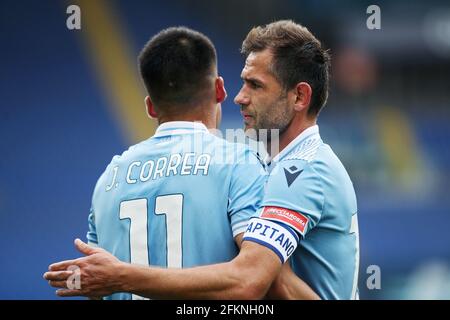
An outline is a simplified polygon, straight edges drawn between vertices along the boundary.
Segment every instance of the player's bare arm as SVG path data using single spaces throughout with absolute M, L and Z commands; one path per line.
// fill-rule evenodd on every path
M 268 293 L 270 298 L 317 299 L 315 292 L 311 289 L 287 267 L 282 268 L 280 259 L 270 250 L 253 242 L 243 242 L 240 255 L 231 262 L 208 266 L 185 269 L 164 269 L 134 265 L 122 262 L 101 248 L 93 248 L 77 239 L 75 243 L 77 249 L 88 256 L 78 259 L 65 261 L 51 265 L 48 271 L 44 276 L 53 287 L 62 288 L 56 292 L 61 296 L 105 296 L 117 292 L 131 292 L 145 297 L 165 299 L 258 299 L 262 298 Z M 67 268 L 74 265 L 80 267 L 81 290 L 67 290 L 67 279 L 72 274 Z M 282 276 L 277 276 L 276 285 L 269 286 L 282 269 Z M 243 235 L 238 235 L 239 243 Z
M 131 292 L 145 297 L 165 299 L 169 298 L 198 299 L 259 299 L 264 297 L 277 274 L 281 271 L 281 263 L 278 257 L 272 251 L 252 242 L 244 242 L 240 253 L 232 262 L 186 269 L 166 269 L 135 265 L 122 262 L 101 248 L 93 248 L 77 239 L 76 244 L 77 248 L 88 256 L 78 259 L 65 261 L 51 265 L 50 271 L 43 276 L 55 287 L 66 288 L 66 281 L 71 273 L 66 271 L 68 267 L 74 265 L 80 268 L 81 290 L 59 289 L 57 294 L 61 296 L 104 296 L 116 292 Z
M 267 299 L 302 300 L 320 300 L 319 295 L 305 282 L 294 273 L 288 262 L 284 263 L 280 272 L 273 282 L 268 291 L 265 297 Z M 242 242 L 243 234 L 239 234 L 235 239 L 238 246 L 240 249 Z

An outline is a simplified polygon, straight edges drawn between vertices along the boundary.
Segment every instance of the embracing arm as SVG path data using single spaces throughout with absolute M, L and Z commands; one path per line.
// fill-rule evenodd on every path
M 149 273 L 149 267 L 124 264 L 123 275 L 123 291 L 130 292 L 143 296 L 157 298 L 212 299 L 262 299 L 266 293 L 267 299 L 319 300 L 320 298 L 303 280 L 297 277 L 287 262 L 281 268 L 279 259 L 272 252 L 261 246 L 252 242 L 244 242 L 241 252 L 236 259 L 226 263 L 189 269 L 162 269 L 152 268 Z
M 50 281 L 51 286 L 62 288 L 56 293 L 61 296 L 105 296 L 117 292 L 130 292 L 138 295 L 152 298 L 175 299 L 259 299 L 264 297 L 272 282 L 281 270 L 281 262 L 275 253 L 265 247 L 249 241 L 243 242 L 239 255 L 230 262 L 206 266 L 184 269 L 166 269 L 137 265 L 121 262 L 109 253 L 100 248 L 93 248 L 77 239 L 75 243 L 78 249 L 88 256 L 81 258 L 62 262 L 51 265 L 44 278 Z M 66 269 L 72 265 L 79 266 L 81 289 L 67 289 L 67 280 L 72 273 Z
M 273 252 L 257 244 L 250 242 L 244 242 L 240 254 L 230 262 L 207 266 L 185 269 L 163 269 L 124 264 L 122 268 L 124 291 L 131 292 L 143 296 L 155 298 L 213 299 L 259 299 L 263 297 L 281 268 L 280 260 Z
M 145 297 L 165 299 L 260 299 L 264 297 L 270 288 L 267 298 L 278 299 L 317 299 L 318 297 L 304 282 L 295 275 L 287 264 L 282 268 L 281 261 L 275 253 L 266 247 L 251 241 L 243 241 L 239 255 L 229 262 L 219 264 L 183 269 L 166 269 L 144 266 L 140 266 L 122 262 L 103 249 L 91 247 L 78 239 L 74 242 L 78 250 L 88 256 L 81 258 L 57 263 L 50 266 L 49 271 L 44 276 L 53 287 L 62 288 L 56 292 L 61 296 L 84 296 L 93 297 L 106 296 L 116 292 L 129 292 Z M 67 281 L 74 272 L 67 269 L 71 266 L 79 267 L 71 270 L 78 270 L 81 289 L 67 289 Z M 236 242 L 240 243 L 242 235 L 237 237 Z

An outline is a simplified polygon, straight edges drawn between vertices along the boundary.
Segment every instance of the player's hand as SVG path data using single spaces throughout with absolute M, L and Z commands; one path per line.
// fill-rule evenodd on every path
M 63 288 L 56 291 L 57 295 L 62 297 L 71 296 L 75 296 L 100 297 L 109 295 L 120 290 L 120 277 L 118 273 L 120 269 L 121 263 L 118 259 L 103 249 L 95 247 L 91 247 L 79 239 L 75 239 L 75 247 L 87 257 L 55 263 L 49 266 L 49 271 L 44 274 L 44 279 L 48 280 L 50 285 L 57 288 Z

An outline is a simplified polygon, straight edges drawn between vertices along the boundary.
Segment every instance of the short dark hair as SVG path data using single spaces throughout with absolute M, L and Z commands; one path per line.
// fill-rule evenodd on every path
M 148 92 L 154 104 L 160 107 L 166 106 L 193 105 L 203 102 L 209 96 L 204 89 L 210 89 L 211 85 L 210 77 L 215 75 L 217 62 L 216 51 L 211 41 L 203 34 L 185 27 L 172 27 L 163 30 L 150 39 L 141 52 L 138 59 L 140 72 Z
M 328 97 L 329 79 L 330 57 L 328 51 L 323 49 L 321 44 L 307 28 L 295 23 L 290 20 L 282 20 L 263 26 L 259 26 L 252 29 L 248 34 L 242 45 L 241 51 L 246 57 L 252 52 L 262 51 L 269 48 L 273 54 L 273 63 L 270 70 L 286 90 L 290 90 L 299 82 L 306 82 L 312 87 L 312 96 L 308 114 L 317 115 L 325 104 Z

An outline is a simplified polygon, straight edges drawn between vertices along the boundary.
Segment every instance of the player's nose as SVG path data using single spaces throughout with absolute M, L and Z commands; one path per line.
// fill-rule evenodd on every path
M 242 89 L 241 89 L 235 97 L 234 99 L 234 103 L 240 106 L 244 105 L 248 105 L 250 101 L 249 96 L 244 93 Z

